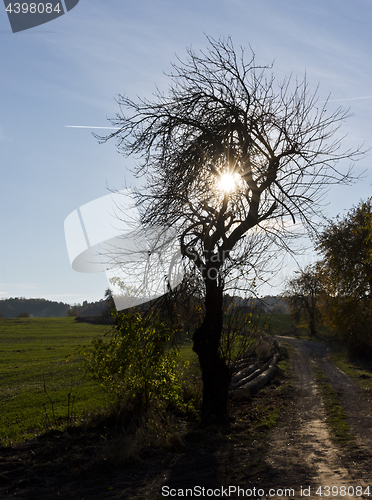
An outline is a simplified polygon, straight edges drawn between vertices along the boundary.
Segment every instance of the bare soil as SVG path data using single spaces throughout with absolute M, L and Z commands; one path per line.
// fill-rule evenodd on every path
M 332 364 L 327 348 L 319 343 L 289 338 L 277 337 L 295 347 L 292 356 L 293 376 L 291 380 L 276 379 L 269 386 L 249 401 L 231 404 L 230 412 L 232 420 L 229 426 L 203 429 L 191 425 L 182 442 L 169 452 L 152 450 L 131 463 L 117 464 L 104 459 L 101 451 L 106 439 L 97 432 L 77 429 L 63 432 L 53 431 L 20 446 L 0 447 L 0 499 L 49 500 L 63 499 L 76 500 L 107 499 L 162 499 L 162 486 L 175 489 L 173 498 L 181 498 L 186 488 L 203 487 L 207 498 L 220 498 L 221 487 L 241 487 L 246 498 L 262 498 L 262 490 L 267 498 L 342 498 L 365 498 L 372 494 L 371 474 L 372 466 L 372 435 L 371 400 L 346 375 Z M 325 420 L 325 410 L 311 370 L 311 364 L 318 364 L 338 393 L 352 432 L 356 438 L 354 445 L 340 448 L 332 442 Z M 280 423 L 269 429 L 269 416 L 280 407 L 281 411 Z M 243 498 L 242 491 L 234 494 L 232 488 L 229 498 Z M 327 486 L 335 488 L 327 496 Z M 342 486 L 349 490 L 350 495 L 345 494 Z M 322 496 L 316 493 L 322 487 Z M 362 490 L 352 489 L 361 486 Z

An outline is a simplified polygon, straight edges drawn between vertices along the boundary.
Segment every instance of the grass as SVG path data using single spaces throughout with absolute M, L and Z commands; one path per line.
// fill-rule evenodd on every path
M 327 329 L 323 327 L 313 340 L 320 342 L 327 346 L 330 350 L 332 354 L 332 360 L 335 365 L 356 382 L 360 388 L 366 391 L 372 391 L 372 364 L 370 361 L 358 359 L 349 355 L 346 345 L 342 343 L 338 338 Z
M 19 318 L 15 319 L 0 319 L 0 359 L 2 367 L 0 377 L 0 400 L 2 410 L 0 414 L 0 443 L 4 445 L 21 442 L 43 432 L 49 428 L 62 429 L 67 425 L 87 420 L 89 413 L 93 416 L 102 409 L 108 408 L 108 401 L 104 390 L 96 382 L 85 379 L 82 360 L 77 354 L 76 349 L 78 345 L 89 345 L 96 336 L 104 333 L 108 327 L 75 322 L 74 318 Z M 186 398 L 194 398 L 197 390 L 201 393 L 200 371 L 196 354 L 192 350 L 192 341 L 186 337 L 178 344 L 182 360 L 189 362 L 189 368 L 185 373 L 186 380 L 184 386 Z M 274 407 L 274 412 L 269 411 L 262 423 L 264 427 L 271 427 L 277 420 L 279 414 Z M 288 361 L 281 361 L 281 368 L 288 372 Z
M 366 362 L 355 360 L 351 360 L 347 354 L 346 350 L 333 353 L 332 360 L 336 366 L 337 366 L 345 373 L 349 376 L 358 384 L 360 388 L 366 391 L 372 391 L 372 370 L 370 364 Z
M 267 326 L 268 333 L 279 335 L 293 335 L 293 327 L 291 322 L 291 318 L 289 314 L 267 314 L 262 316 L 262 320 Z
M 295 348 L 291 345 L 286 343 L 281 342 L 281 345 L 284 345 L 287 350 L 288 356 L 288 358 L 284 357 L 279 361 L 278 366 L 282 371 L 283 371 L 286 382 L 282 385 L 283 389 L 287 389 L 288 384 L 290 381 L 292 377 L 292 364 L 290 359 L 294 352 L 295 352 Z
M 275 408 L 266 416 L 259 422 L 259 427 L 269 429 L 276 425 L 279 419 L 281 411 L 281 408 L 277 407 L 278 408 Z
M 335 336 L 331 335 L 319 339 L 329 347 L 332 353 L 332 360 L 335 365 L 356 382 L 360 388 L 366 391 L 372 391 L 372 363 L 369 361 L 360 359 L 350 356 L 345 345 L 341 344 Z
M 73 420 L 73 418 L 98 406 L 104 404 L 105 398 L 104 392 L 98 384 L 88 381 L 84 376 L 81 358 L 73 356 L 78 345 L 88 343 L 106 327 L 84 323 L 76 323 L 73 318 L 28 318 L 26 319 L 0 319 L 0 358 L 1 362 L 0 391 L 1 412 L 0 417 L 0 441 L 4 444 L 19 442 L 32 437 L 49 427 L 61 425 Z
M 294 327 L 292 323 L 290 314 L 268 314 L 263 316 L 263 319 L 266 325 L 267 331 L 270 334 L 288 336 L 308 340 L 323 341 L 323 339 L 328 339 L 332 337 L 327 327 L 320 325 L 317 329 L 317 333 L 316 337 L 311 337 L 309 327 L 304 325 L 302 326 Z
M 90 414 L 94 420 L 96 413 L 102 412 L 102 416 L 111 411 L 105 390 L 96 382 L 88 380 L 84 375 L 82 359 L 77 353 L 77 346 L 82 345 L 89 345 L 96 336 L 104 333 L 109 327 L 76 322 L 73 318 L 19 318 L 15 319 L 0 319 L 0 360 L 1 364 L 0 385 L 0 401 L 2 410 L 0 414 L 0 444 L 18 443 L 32 438 L 50 428 L 61 429 L 67 425 L 89 419 Z M 192 351 L 192 342 L 186 338 L 179 346 L 181 360 L 189 363 L 189 369 L 183 369 L 186 379 L 184 388 L 186 400 L 195 397 L 196 386 L 200 383 L 200 370 L 198 366 L 196 354 Z
M 326 418 L 326 422 L 330 430 L 331 438 L 336 444 L 343 445 L 350 444 L 355 438 L 350 432 L 350 428 L 346 420 L 346 415 L 339 401 L 337 392 L 329 382 L 324 373 L 316 366 L 313 370 L 316 382 L 321 392 L 327 416 Z
M 177 346 L 180 352 L 180 356 L 183 361 L 190 363 L 190 364 L 194 362 L 198 359 L 196 353 L 192 350 L 192 346 L 193 344 L 191 340 L 187 339 L 187 340 L 181 343 L 178 343 Z

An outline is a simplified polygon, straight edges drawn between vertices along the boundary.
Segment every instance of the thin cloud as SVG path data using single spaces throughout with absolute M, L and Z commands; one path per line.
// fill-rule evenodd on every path
M 361 100 L 368 99 L 372 99 L 372 96 L 364 96 L 362 97 L 345 98 L 339 99 L 330 99 L 326 101 L 318 101 L 321 102 L 337 102 L 348 101 Z
M 107 129 L 118 130 L 121 128 L 117 127 L 110 127 L 88 126 L 82 126 L 78 125 L 80 126 L 65 126 L 65 128 L 76 128 L 93 129 Z
M 47 297 L 83 297 L 84 295 L 80 293 L 79 294 L 65 293 L 61 293 L 59 294 L 49 294 L 44 296 Z
M 37 286 L 32 284 L 24 283 L 25 284 L 19 283 L 0 283 L 0 286 L 3 287 L 17 287 L 33 289 L 37 289 L 39 287 Z

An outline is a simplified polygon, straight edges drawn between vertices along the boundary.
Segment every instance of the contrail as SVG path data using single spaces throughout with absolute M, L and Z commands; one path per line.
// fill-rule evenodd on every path
M 364 96 L 362 97 L 347 98 L 339 99 L 331 99 L 327 101 L 319 101 L 322 102 L 335 102 L 346 101 L 359 100 L 368 99 L 372 99 L 372 96 Z
M 65 128 L 78 128 L 95 129 L 111 129 L 118 130 L 121 128 L 119 127 L 108 127 L 90 126 L 73 126 L 69 125 L 71 126 L 65 126 Z

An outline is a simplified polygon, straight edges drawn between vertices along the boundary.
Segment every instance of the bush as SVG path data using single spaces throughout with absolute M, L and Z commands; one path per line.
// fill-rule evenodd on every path
M 29 318 L 31 317 L 29 313 L 25 312 L 23 312 L 19 314 L 18 313 L 17 318 Z
M 369 300 L 363 301 L 353 297 L 329 297 L 324 297 L 322 304 L 325 323 L 329 328 L 347 347 L 349 353 L 352 357 L 361 358 L 370 358 L 372 353 L 372 312 Z
M 144 318 L 137 312 L 126 313 L 113 311 L 114 325 L 107 334 L 94 340 L 91 348 L 81 347 L 85 360 L 85 366 L 88 373 L 108 389 L 118 401 L 124 398 L 132 402 L 137 412 L 146 411 L 155 400 L 182 410 L 190 409 L 191 403 L 185 403 L 182 396 L 183 392 L 181 381 L 182 373 L 179 369 L 178 357 L 179 353 L 175 347 L 170 345 L 174 332 L 170 329 L 165 327 L 164 322 L 154 315 Z

